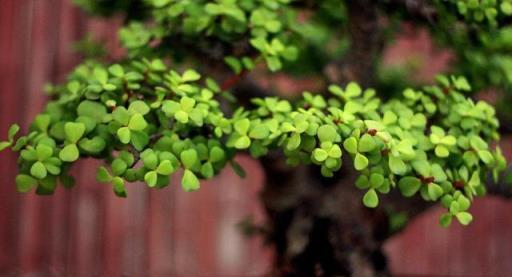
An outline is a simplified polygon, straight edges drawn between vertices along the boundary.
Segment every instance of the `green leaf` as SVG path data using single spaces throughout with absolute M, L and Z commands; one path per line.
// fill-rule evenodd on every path
M 252 138 L 257 139 L 263 139 L 267 138 L 269 134 L 269 130 L 267 126 L 264 124 L 256 124 L 251 130 L 248 135 Z
M 162 109 L 168 117 L 173 116 L 176 112 L 181 110 L 181 105 L 177 102 L 170 100 L 166 100 L 162 102 Z
M 183 75 L 182 78 L 183 81 L 186 82 L 196 81 L 200 79 L 201 77 L 199 73 L 197 71 L 189 69 L 190 70 L 186 70 Z
M 479 152 L 478 150 L 478 155 L 483 162 L 488 165 L 490 165 L 494 163 L 494 158 L 492 154 L 489 151 L 485 150 L 480 150 Z
M 407 166 L 406 165 L 401 158 L 390 155 L 389 158 L 389 165 L 390 169 L 393 173 L 397 175 L 401 175 L 405 174 L 407 170 Z
M 500 4 L 500 8 L 502 12 L 506 15 L 512 15 L 512 3 L 504 1 Z
M 468 225 L 473 219 L 472 215 L 470 213 L 466 212 L 459 212 L 455 214 L 455 215 L 458 221 L 463 225 Z
M 180 158 L 185 168 L 189 169 L 193 167 L 198 160 L 198 155 L 196 150 L 194 149 L 189 149 L 182 152 L 181 151 Z
M 340 149 L 339 145 L 333 145 L 331 149 L 330 148 L 329 153 L 328 151 L 329 157 L 336 159 L 341 158 L 342 154 L 341 147 Z
M 114 177 L 112 180 L 113 190 L 115 194 L 119 197 L 123 197 L 123 198 L 127 196 L 124 180 L 120 177 Z
M 234 146 L 238 149 L 247 149 L 251 145 L 251 141 L 249 137 L 247 136 L 240 136 L 235 142 Z
M 167 176 L 173 173 L 175 169 L 174 168 L 171 161 L 169 160 L 163 160 L 159 165 L 156 171 L 157 171 L 158 174 L 163 175 L 167 175 Z
M 115 158 L 117 159 L 114 159 L 111 166 L 112 170 L 112 173 L 116 176 L 120 176 L 124 174 L 128 167 L 128 166 L 125 161 L 119 158 Z
M 34 188 L 38 183 L 37 179 L 34 178 L 28 175 L 22 174 L 20 174 L 16 176 L 16 180 L 17 190 L 20 192 L 27 192 Z
M 267 65 L 270 70 L 270 71 L 275 72 L 282 68 L 282 64 L 279 58 L 275 56 L 266 56 L 265 58 Z
M 138 114 L 145 115 L 149 113 L 150 111 L 150 107 L 144 102 L 140 100 L 137 100 L 129 104 L 128 111 L 128 112 L 132 114 Z
M 440 224 L 441 226 L 446 228 L 450 226 L 452 221 L 453 216 L 452 215 L 451 213 L 444 213 L 440 218 Z
M 118 64 L 114 64 L 109 67 L 108 70 L 113 76 L 120 78 L 124 76 L 124 71 L 122 67 Z
M 147 183 L 149 187 L 155 187 L 157 183 L 158 177 L 158 175 L 156 171 L 150 171 L 146 173 L 144 177 L 145 182 Z
M 21 151 L 20 155 L 23 160 L 30 161 L 37 161 L 38 159 L 36 151 L 31 147 L 29 147 L 26 149 L 21 150 Z
M 326 150 L 320 148 L 316 148 L 313 152 L 313 157 L 316 161 L 321 162 L 325 161 L 328 157 L 328 154 Z
M 59 156 L 60 159 L 65 162 L 72 162 L 76 161 L 79 157 L 79 151 L 76 145 L 77 144 L 68 144 L 60 151 Z
M 1 142 L 0 143 L 0 151 L 4 150 L 12 145 L 12 143 L 8 141 L 3 141 Z
M 47 114 L 40 114 L 35 117 L 33 125 L 34 124 L 40 131 L 45 132 L 47 132 L 47 130 L 51 122 L 51 117 Z
M 67 122 L 64 126 L 65 135 L 68 142 L 73 143 L 77 143 L 84 134 L 86 129 L 86 126 L 82 123 Z
M 60 181 L 62 185 L 66 188 L 72 188 L 75 184 L 76 183 L 75 178 L 69 175 L 63 175 L 59 176 Z
M 381 174 L 377 173 L 373 173 L 370 175 L 370 179 L 369 181 L 372 187 L 372 188 L 376 189 L 380 187 L 384 182 L 384 176 Z
M 357 97 L 357 96 L 361 95 L 362 91 L 361 87 L 356 83 L 354 82 L 350 82 L 347 86 L 345 92 L 345 96 L 349 98 Z
M 15 124 L 14 124 L 9 128 L 8 133 L 8 140 L 12 142 L 14 139 L 15 135 L 19 132 L 20 128 L 19 125 Z
M 297 149 L 300 145 L 301 141 L 301 136 L 299 133 L 295 133 L 291 136 L 290 137 L 286 146 L 287 150 L 293 150 Z
M 448 157 L 450 153 L 448 149 L 445 146 L 441 145 L 437 145 L 435 149 L 435 153 L 437 157 L 443 158 Z
M 112 116 L 115 121 L 123 125 L 128 125 L 130 118 L 130 113 L 123 107 L 118 107 L 112 112 Z
M 104 69 L 99 67 L 95 67 L 97 68 L 94 68 L 93 73 L 94 78 L 96 78 L 96 80 L 103 84 L 107 82 L 108 80 L 108 72 Z
M 376 147 L 376 144 L 373 137 L 372 136 L 368 134 L 365 134 L 360 138 L 358 148 L 359 152 L 369 152 L 373 151 Z
M 56 160 L 59 160 L 59 164 L 55 164 L 48 161 L 43 163 L 45 166 L 48 172 L 53 175 L 59 175 L 61 172 L 60 164 L 60 160 L 58 159 Z
M 200 187 L 200 183 L 198 179 L 195 174 L 191 171 L 187 169 L 184 172 L 184 174 L 182 180 L 182 186 L 185 191 L 189 192 L 198 190 Z
M 236 161 L 232 160 L 231 159 L 230 164 L 233 170 L 236 174 L 242 178 L 244 178 L 246 177 L 246 173 L 245 171 Z
M 247 134 L 248 131 L 250 126 L 250 120 L 246 118 L 238 120 L 234 123 L 234 127 L 237 133 L 241 135 L 243 135 Z
M 36 148 L 36 154 L 39 161 L 44 161 L 49 158 L 53 155 L 53 149 L 47 145 L 39 144 Z
M 357 188 L 362 189 L 366 189 L 370 188 L 370 183 L 368 177 L 364 175 L 360 175 L 356 180 L 355 184 Z
M 196 101 L 192 98 L 185 96 L 180 100 L 180 104 L 182 111 L 188 113 L 192 110 L 195 105 Z
M 189 117 L 187 113 L 181 110 L 175 113 L 174 116 L 176 119 L 178 121 L 184 124 L 188 123 L 189 119 Z
M 107 111 L 106 106 L 100 103 L 87 100 L 86 100 L 82 102 L 81 102 L 77 108 L 77 112 L 78 116 L 84 116 L 92 118 L 98 123 L 102 122 L 104 117 L 107 115 Z
M 129 128 L 127 127 L 122 127 L 117 130 L 117 135 L 120 140 L 123 144 L 127 144 L 130 142 L 131 138 L 131 133 Z
M 135 149 L 139 151 L 142 151 L 146 146 L 149 142 L 149 138 L 148 134 L 142 131 L 132 131 L 130 132 L 131 136 L 131 142 Z
M 368 158 L 363 155 L 359 153 L 357 153 L 354 160 L 354 166 L 356 170 L 360 171 L 366 168 L 368 168 L 367 167 L 369 163 Z
M 447 177 L 442 167 L 438 164 L 433 164 L 431 167 L 431 173 L 433 177 L 434 177 L 436 182 L 442 182 L 446 181 Z M 423 175 L 426 176 L 428 175 Z
M 457 202 L 459 205 L 459 210 L 461 211 L 465 211 L 469 208 L 471 203 L 470 203 L 469 199 L 462 195 L 460 195 L 457 200 Z
M 363 203 L 366 207 L 370 208 L 374 208 L 378 206 L 379 200 L 378 196 L 375 190 L 373 189 L 369 189 L 365 194 L 363 198 Z
M 435 201 L 440 198 L 443 194 L 443 189 L 438 185 L 434 183 L 430 183 L 427 188 L 428 194 L 430 198 L 430 199 Z
M 357 152 L 357 147 L 358 149 L 357 143 L 357 139 L 353 137 L 350 137 L 346 139 L 343 144 L 344 148 L 350 153 L 352 154 L 356 154 Z
M 452 201 L 450 204 L 449 209 L 450 213 L 455 214 L 459 212 L 460 211 L 460 207 L 458 202 L 456 201 Z
M 224 62 L 237 74 L 240 74 L 242 70 L 242 65 L 240 61 L 235 57 L 231 56 L 228 56 L 224 58 Z
M 149 169 L 153 170 L 157 168 L 159 164 L 158 157 L 152 150 L 146 150 L 141 154 L 141 158 L 145 167 Z
M 421 182 L 418 178 L 410 176 L 408 176 L 400 179 L 398 185 L 401 192 L 404 196 L 409 197 L 413 196 L 420 188 L 421 184 Z
M 488 148 L 488 146 L 486 142 L 480 137 L 475 135 L 471 135 L 473 136 L 470 136 L 470 143 L 471 147 L 472 147 L 477 150 L 484 150 Z
M 225 153 L 223 149 L 217 146 L 214 146 L 210 151 L 209 157 L 209 161 L 213 163 L 217 162 L 222 161 L 225 159 Z
M 99 153 L 104 150 L 106 146 L 106 142 L 105 141 L 102 137 L 96 136 L 91 139 L 85 138 L 81 140 L 80 140 L 79 144 L 80 148 L 90 153 L 96 154 Z
M 321 142 L 331 142 L 335 141 L 337 137 L 337 133 L 335 128 L 331 125 L 323 125 L 318 128 L 317 133 L 318 137 Z
M 36 161 L 31 167 L 30 171 L 31 175 L 37 178 L 38 179 L 44 179 L 47 175 L 47 171 L 43 163 L 39 161 Z
M 415 152 L 412 146 L 412 144 L 410 140 L 402 140 L 402 141 L 397 144 L 399 145 L 396 145 L 396 150 L 402 155 L 400 156 L 406 159 L 415 157 Z
M 201 167 L 201 174 L 202 174 L 204 178 L 209 178 L 213 177 L 214 173 L 214 171 L 213 167 L 211 163 L 207 162 L 208 163 L 204 163 Z
M 96 180 L 99 182 L 103 183 L 107 183 L 112 181 L 112 177 L 109 173 L 107 169 L 104 167 L 102 166 L 98 168 L 96 176 Z
M 139 131 L 140 131 L 144 130 L 147 126 L 148 125 L 142 114 L 134 114 L 131 118 L 129 122 L 128 127 L 130 130 Z
M 56 178 L 52 176 L 48 176 L 48 177 L 43 179 L 39 181 L 39 185 L 36 190 L 36 194 L 41 195 L 49 195 L 53 194 L 56 188 L 57 183 L 57 179 Z
M 12 148 L 13 151 L 19 151 L 24 147 L 27 145 L 28 141 L 28 137 L 24 136 L 22 136 L 17 140 L 15 145 Z M 0 145 L 2 144 L 1 142 Z M 0 148 L 1 150 L 1 146 Z

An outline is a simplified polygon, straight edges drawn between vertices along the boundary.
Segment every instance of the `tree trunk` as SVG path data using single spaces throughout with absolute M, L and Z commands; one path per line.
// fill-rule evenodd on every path
M 354 174 L 341 173 L 346 177 L 342 183 L 319 177 L 315 169 L 307 167 L 294 168 L 286 166 L 280 157 L 273 157 L 263 160 L 263 166 L 267 175 L 266 185 L 261 195 L 268 217 L 268 242 L 275 247 L 276 253 L 275 270 L 273 276 L 390 276 L 385 255 L 382 250 L 382 244 L 388 233 L 387 215 L 380 210 L 366 208 L 361 204 L 362 193 L 353 186 Z

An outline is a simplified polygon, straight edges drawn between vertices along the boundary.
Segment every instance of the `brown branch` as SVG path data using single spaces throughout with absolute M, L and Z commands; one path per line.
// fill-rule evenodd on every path
M 229 90 L 239 83 L 247 74 L 249 72 L 246 70 L 244 70 L 238 74 L 232 76 L 225 80 L 221 85 L 221 90 L 224 91 Z
M 327 77 L 330 82 L 343 85 L 351 81 L 355 81 L 366 87 L 370 86 L 373 80 L 375 72 L 375 62 L 382 51 L 382 45 L 383 43 L 378 18 L 378 10 L 373 0 L 358 0 L 356 1 L 347 1 L 347 10 L 349 19 L 348 28 L 348 32 L 350 40 L 350 49 L 343 59 L 329 64 L 324 71 Z
M 418 19 L 422 19 L 428 22 L 432 23 L 436 21 L 437 17 L 437 11 L 433 4 L 431 0 L 379 0 L 380 4 L 384 5 L 384 8 L 386 11 L 395 12 L 399 10 L 405 10 L 407 14 L 411 17 L 413 17 L 416 22 Z
M 508 199 L 512 198 L 512 184 L 509 180 L 508 176 L 511 176 L 512 172 L 512 166 L 510 166 L 500 174 L 500 177 L 498 182 L 494 182 L 492 176 L 489 176 L 487 181 L 486 184 L 487 193 L 490 195 L 498 196 L 503 198 Z

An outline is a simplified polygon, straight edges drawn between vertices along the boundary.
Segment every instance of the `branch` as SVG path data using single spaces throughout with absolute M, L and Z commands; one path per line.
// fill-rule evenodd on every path
M 340 61 L 336 61 L 328 65 L 324 71 L 330 82 L 343 85 L 351 81 L 357 82 L 365 87 L 370 87 L 375 73 L 375 61 L 382 51 L 383 44 L 379 26 L 377 7 L 369 0 L 362 0 L 360 1 L 347 1 L 347 7 L 349 20 L 348 31 L 350 38 L 350 49 L 344 58 Z
M 416 20 L 423 19 L 431 23 L 437 19 L 437 11 L 433 4 L 431 0 L 378 0 L 381 4 L 385 5 L 386 10 L 395 11 L 403 9 L 412 17 Z
M 267 90 L 260 85 L 254 80 L 245 74 L 242 76 L 237 74 L 236 77 L 240 76 L 232 87 L 231 94 L 238 100 L 237 104 L 244 107 L 250 107 L 252 104 L 250 99 L 257 98 L 261 98 L 274 96 L 276 95 Z M 229 81 L 230 79 L 226 80 Z
M 488 179 L 486 189 L 487 187 L 487 192 L 489 195 L 493 195 L 508 199 L 512 198 L 512 185 L 510 181 L 506 178 L 512 174 L 512 165 L 505 170 L 500 174 L 500 177 L 498 182 L 493 181 L 491 176 L 490 175 Z

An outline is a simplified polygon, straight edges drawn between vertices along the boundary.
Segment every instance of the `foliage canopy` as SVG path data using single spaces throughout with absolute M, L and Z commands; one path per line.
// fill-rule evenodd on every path
M 161 188 L 170 184 L 170 176 L 183 169 L 181 184 L 186 192 L 200 189 L 200 180 L 213 177 L 229 164 L 237 171 L 242 170 L 233 159 L 238 152 L 248 152 L 258 159 L 272 150 L 282 150 L 290 166 L 315 164 L 319 167 L 323 176 L 332 177 L 342 166 L 343 156 L 360 173 L 354 186 L 366 192 L 362 200 L 367 207 L 377 207 L 380 195 L 397 189 L 405 198 L 418 194 L 426 201 L 438 201 L 448 210 L 440 219 L 443 226 L 449 225 L 453 217 L 466 226 L 472 218 L 468 210 L 474 197 L 484 195 L 488 172 L 496 178 L 506 165 L 500 149 L 491 147 L 489 143 L 499 139 L 498 124 L 494 108 L 485 102 L 472 100 L 468 95 L 474 82 L 478 89 L 494 86 L 506 89 L 512 81 L 507 50 L 512 43 L 510 29 L 502 26 L 512 13 L 512 2 L 491 0 L 473 1 L 434 1 L 438 19 L 435 24 L 425 23 L 439 42 L 453 49 L 457 57 L 454 73 L 463 73 L 469 78 L 439 75 L 436 85 L 406 88 L 402 91 L 380 93 L 393 96 L 388 100 L 380 99 L 376 90 L 362 87 L 354 82 L 341 86 L 333 84 L 320 93 L 304 92 L 299 99 L 284 99 L 277 97 L 254 98 L 248 107 L 238 107 L 230 86 L 218 85 L 220 76 L 199 66 L 206 60 L 212 68 L 229 68 L 234 76 L 240 77 L 253 70 L 283 71 L 289 73 L 317 72 L 328 61 L 343 56 L 350 44 L 339 26 L 347 25 L 348 20 L 342 0 L 322 0 L 310 6 L 299 1 L 241 0 L 194 1 L 188 0 L 101 1 L 75 0 L 77 4 L 93 14 L 110 15 L 118 11 L 126 12 L 126 21 L 118 36 L 127 52 L 126 59 L 111 64 L 92 59 L 76 67 L 64 84 L 54 86 L 49 91 L 51 99 L 44 111 L 35 118 L 26 135 L 15 137 L 20 128 L 15 124 L 9 131 L 7 141 L 0 143 L 0 149 L 10 148 L 19 154 L 19 174 L 16 179 L 19 192 L 35 191 L 39 194 L 52 194 L 60 182 L 65 188 L 75 185 L 68 171 L 79 159 L 90 157 L 104 160 L 106 164 L 98 169 L 97 180 L 111 184 L 116 196 L 127 196 L 126 182 L 143 182 L 152 188 Z M 404 17 L 404 11 L 395 11 L 396 16 Z M 232 109 L 225 109 L 225 103 L 231 103 Z M 312 11 L 306 17 L 304 9 Z

